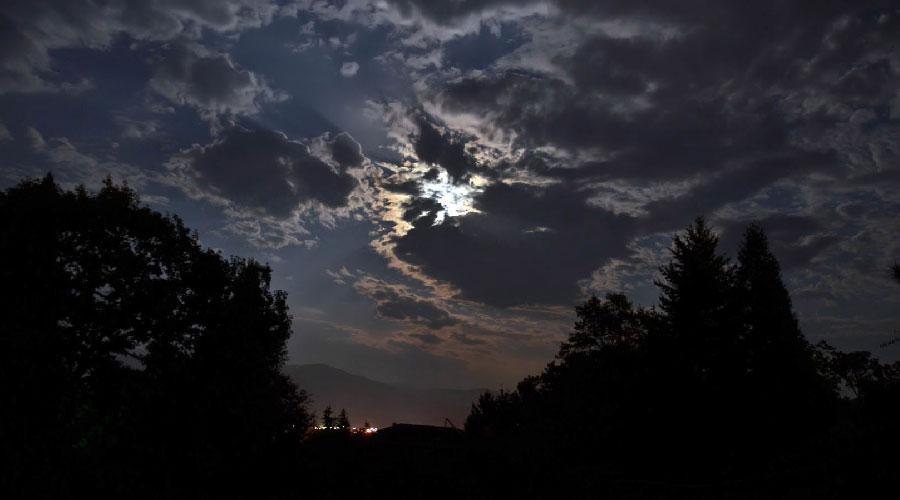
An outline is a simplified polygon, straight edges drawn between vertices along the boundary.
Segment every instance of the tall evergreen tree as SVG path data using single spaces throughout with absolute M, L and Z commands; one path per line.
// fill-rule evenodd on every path
M 671 250 L 672 258 L 670 263 L 660 268 L 663 279 L 656 282 L 661 291 L 659 303 L 665 319 L 666 331 L 670 341 L 675 343 L 672 354 L 682 356 L 683 365 L 690 368 L 694 375 L 702 380 L 721 379 L 725 373 L 734 371 L 734 355 L 736 339 L 736 328 L 732 308 L 734 270 L 727 257 L 718 253 L 718 239 L 701 216 L 682 235 L 675 235 Z
M 343 407 L 339 413 L 337 425 L 340 430 L 346 430 L 350 429 L 350 423 L 348 415 L 345 409 Z
M 775 257 L 769 249 L 767 237 L 759 225 L 752 224 L 746 230 L 738 255 L 738 266 L 736 274 L 737 299 L 742 310 L 746 351 L 748 356 L 747 369 L 751 375 L 776 380 L 786 377 L 802 363 L 802 358 L 810 355 L 810 348 L 802 334 L 792 308 L 790 296 L 782 281 L 780 267 Z
M 323 411 L 322 420 L 322 426 L 328 429 L 335 427 L 335 420 L 332 409 L 329 404 Z
M 822 406 L 830 398 L 830 390 L 827 382 L 820 375 L 813 349 L 803 336 L 793 310 L 790 296 L 782 280 L 779 263 L 769 248 L 767 236 L 758 224 L 752 224 L 746 229 L 738 254 L 735 301 L 740 310 L 742 326 L 741 351 L 744 357 L 745 379 L 740 387 L 747 401 L 748 411 L 747 436 L 755 441 L 758 446 L 783 445 L 816 426 L 817 420 L 821 421 Z

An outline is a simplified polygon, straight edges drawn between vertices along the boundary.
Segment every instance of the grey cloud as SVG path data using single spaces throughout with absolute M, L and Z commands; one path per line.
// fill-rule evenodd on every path
M 349 62 L 343 63 L 340 69 L 340 72 L 342 76 L 347 78 L 351 78 L 355 76 L 359 70 L 360 66 L 357 62 L 353 62 Z
M 196 146 L 169 164 L 177 173 L 184 174 L 197 188 L 214 193 L 244 207 L 261 210 L 275 217 L 286 217 L 303 202 L 316 201 L 328 207 L 344 206 L 356 183 L 355 179 L 345 172 L 335 170 L 321 159 L 311 155 L 306 145 L 290 140 L 282 133 L 269 130 L 251 130 L 233 128 L 226 131 L 214 142 L 205 146 Z
M 434 223 L 438 214 L 444 207 L 437 201 L 431 198 L 421 197 L 414 197 L 403 204 L 402 208 L 404 209 L 403 218 L 406 221 L 411 222 L 415 221 L 417 225 L 430 225 Z
M 334 159 L 338 164 L 345 168 L 356 167 L 362 164 L 364 158 L 360 144 L 351 136 L 347 132 L 343 132 L 336 135 L 330 144 L 331 148 L 331 152 Z
M 136 41 L 166 41 L 184 37 L 199 38 L 203 29 L 221 32 L 231 32 L 268 24 L 280 10 L 274 1 L 266 0 L 162 0 L 154 1 L 112 0 L 101 2 L 73 2 L 66 0 L 46 0 L 42 1 L 6 0 L 0 8 L 0 93 L 11 92 L 60 91 L 71 87 L 73 82 L 60 82 L 53 72 L 53 61 L 49 51 L 62 48 L 77 47 L 100 49 L 108 47 L 117 35 L 124 33 Z
M 415 180 L 408 180 L 400 182 L 390 181 L 382 183 L 382 188 L 395 193 L 414 195 L 419 195 L 421 192 L 421 187 L 419 182 Z
M 682 225 L 686 214 L 704 215 L 709 214 L 730 202 L 740 201 L 779 180 L 797 176 L 809 172 L 834 170 L 835 158 L 833 154 L 821 153 L 796 153 L 796 154 L 767 158 L 749 163 L 730 170 L 723 170 L 705 178 L 700 185 L 681 196 L 654 201 L 646 204 L 644 208 L 648 213 L 642 224 L 649 233 L 668 229 Z
M 878 118 L 888 114 L 887 105 L 894 95 L 900 69 L 891 48 L 898 40 L 900 16 L 887 10 L 854 9 L 842 2 L 824 2 L 811 9 L 802 2 L 762 2 L 747 6 L 726 2 L 694 9 L 665 2 L 620 3 L 616 2 L 558 2 L 567 13 L 632 19 L 638 24 L 662 20 L 683 28 L 675 38 L 597 35 L 582 39 L 574 53 L 559 53 L 555 59 L 565 78 L 522 71 L 502 71 L 458 80 L 448 85 L 439 98 L 452 110 L 480 114 L 502 128 L 515 132 L 522 147 L 531 148 L 551 145 L 571 150 L 601 149 L 611 176 L 681 176 L 686 172 L 718 168 L 728 161 L 767 151 L 782 153 L 793 148 L 788 131 L 797 127 L 796 118 L 817 121 L 822 117 L 811 115 L 817 102 L 841 104 L 851 111 L 864 107 L 875 107 Z M 759 38 L 760 29 L 769 30 L 770 36 Z M 543 47 L 552 52 L 559 47 Z
M 763 2 L 745 6 L 729 2 L 703 7 L 652 1 L 632 3 L 559 1 L 564 14 L 614 20 L 631 19 L 637 26 L 636 33 L 624 36 L 594 35 L 581 39 L 573 52 L 559 51 L 554 59 L 560 73 L 548 74 L 508 66 L 450 81 L 434 97 L 448 112 L 479 115 L 487 125 L 507 132 L 526 153 L 520 161 L 497 166 L 571 182 L 623 180 L 644 183 L 699 179 L 697 189 L 679 198 L 656 201 L 645 207 L 650 214 L 647 230 L 679 227 L 685 219 L 746 198 L 774 183 L 814 172 L 841 176 L 841 159 L 882 168 L 896 162 L 897 140 L 890 135 L 890 104 L 900 80 L 900 63 L 891 48 L 896 45 L 900 14 L 879 5 L 859 9 L 842 2 L 825 2 L 813 8 L 802 2 Z M 667 22 L 675 34 L 669 38 L 641 34 L 641 26 Z M 539 148 L 562 151 L 561 159 L 546 156 Z M 589 161 L 567 159 L 574 155 L 595 158 Z M 760 39 L 760 29 L 768 30 L 769 35 Z M 546 46 L 551 53 L 559 47 Z
M 369 276 L 364 276 L 353 285 L 355 289 L 375 302 L 376 306 L 376 311 L 381 317 L 423 324 L 431 329 L 438 329 L 456 324 L 460 321 L 452 316 L 448 312 L 431 301 L 420 298 L 404 287 L 390 284 Z
M 426 344 L 435 345 L 442 343 L 444 341 L 439 336 L 429 333 L 414 333 L 409 336 L 414 338 Z
M 535 2 L 524 0 L 466 0 L 444 1 L 416 0 L 389 0 L 389 3 L 399 10 L 405 17 L 419 16 L 439 24 L 450 24 L 471 15 L 476 14 L 493 7 L 522 5 Z
M 442 133 L 424 117 L 419 119 L 419 134 L 414 139 L 414 148 L 419 160 L 428 164 L 437 164 L 444 168 L 454 182 L 464 180 L 470 172 L 476 168 L 476 161 L 465 151 L 465 141 L 459 137 L 454 137 L 448 132 Z
M 193 48 L 183 44 L 175 44 L 154 64 L 154 74 L 149 83 L 149 87 L 175 104 L 194 106 L 206 119 L 221 114 L 255 114 L 263 103 L 281 100 L 287 97 L 280 93 L 273 91 L 259 76 L 236 65 L 227 54 L 204 54 L 197 48 Z
M 791 187 L 783 199 L 761 203 L 809 204 L 803 184 L 828 181 L 836 187 L 851 180 L 847 158 L 865 157 L 858 168 L 879 169 L 878 179 L 889 183 L 899 149 L 892 129 L 900 63 L 895 51 L 900 15 L 888 1 L 859 5 L 839 1 L 799 2 L 622 2 L 557 0 L 562 17 L 529 25 L 531 55 L 551 61 L 547 65 L 533 64 L 525 50 L 481 71 L 432 75 L 421 93 L 437 116 L 419 121 L 419 135 L 410 137 L 419 160 L 444 167 L 458 180 L 477 166 L 458 153 L 456 163 L 443 156 L 498 137 L 510 138 L 517 154 L 490 166 L 492 183 L 474 201 L 479 212 L 435 223 L 436 202 L 415 197 L 402 207 L 414 228 L 396 240 L 397 257 L 458 288 L 464 297 L 503 306 L 525 303 L 567 303 L 576 296 L 575 283 L 608 261 L 632 254 L 628 243 L 641 236 L 679 228 L 696 215 L 753 209 L 755 197 L 775 185 Z M 806 266 L 835 247 L 838 229 L 831 224 L 813 229 L 794 228 L 801 237 L 775 231 L 771 239 L 787 270 Z M 393 3 L 406 15 L 443 25 L 467 24 L 472 17 L 499 7 L 530 2 L 476 2 L 430 3 L 411 0 Z M 594 190 L 605 183 L 654 191 L 651 196 L 636 195 L 640 217 L 619 216 L 587 204 L 604 196 Z M 558 182 L 550 188 L 511 184 L 514 180 Z M 453 125 L 480 131 L 481 137 L 456 136 Z
M 624 114 L 614 109 L 617 103 L 600 99 L 592 93 L 580 91 L 556 79 L 513 72 L 505 72 L 497 75 L 466 79 L 447 86 L 442 95 L 443 103 L 453 111 L 483 114 L 488 120 L 515 133 L 519 147 L 530 149 L 551 146 L 570 151 L 599 152 L 600 159 L 592 166 L 594 175 L 605 178 L 670 179 L 683 178 L 697 172 L 716 170 L 724 166 L 757 158 L 761 152 L 781 156 L 796 150 L 790 146 L 783 119 L 774 113 L 763 103 L 737 113 L 724 98 L 694 99 L 687 97 L 668 99 L 652 108 L 635 110 Z
M 6 125 L 0 122 L 0 143 L 13 140 L 13 137 L 10 132 Z
M 766 232 L 771 246 L 783 269 L 788 271 L 809 266 L 812 260 L 834 246 L 841 238 L 828 232 L 830 227 L 815 217 L 803 215 L 771 215 L 752 221 L 761 225 Z M 749 220 L 726 220 L 716 223 L 722 227 L 721 241 L 723 248 L 735 253 Z
M 471 346 L 480 345 L 484 345 L 488 343 L 483 340 L 464 334 L 460 333 L 454 333 L 452 336 L 453 339 L 462 344 Z
M 389 293 L 375 295 L 372 297 L 379 301 L 377 305 L 377 312 L 383 317 L 404 320 L 411 320 L 424 323 L 430 328 L 437 329 L 455 324 L 458 322 L 445 311 L 428 302 L 398 295 Z

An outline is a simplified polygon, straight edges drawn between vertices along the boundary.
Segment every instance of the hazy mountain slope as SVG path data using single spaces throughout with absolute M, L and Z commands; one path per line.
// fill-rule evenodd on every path
M 353 426 L 360 426 L 366 421 L 375 426 L 384 427 L 396 422 L 442 425 L 446 417 L 461 428 L 470 410 L 471 405 L 484 390 L 480 389 L 464 390 L 432 389 L 422 389 L 393 385 L 372 380 L 323 364 L 289 365 L 284 370 L 300 388 L 305 389 L 312 398 L 311 409 L 321 418 L 322 410 L 330 404 L 337 415 L 341 408 L 347 408 Z

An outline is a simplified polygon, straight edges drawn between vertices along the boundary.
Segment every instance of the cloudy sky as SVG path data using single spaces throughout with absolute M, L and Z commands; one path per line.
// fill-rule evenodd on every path
M 698 215 L 706 215 L 722 236 L 723 249 L 731 253 L 747 221 L 761 221 L 773 240 L 806 335 L 845 348 L 866 348 L 888 359 L 900 358 L 900 345 L 881 347 L 900 329 L 900 289 L 888 279 L 888 269 L 900 256 L 900 10 L 894 1 L 798 1 L 408 0 L 5 0 L 0 8 L 0 187 L 51 171 L 62 184 L 96 187 L 107 174 L 136 188 L 147 205 L 182 216 L 206 245 L 271 263 L 275 286 L 288 291 L 296 328 L 289 347 L 293 362 L 320 362 L 386 381 L 446 387 L 507 386 L 546 363 L 573 322 L 572 306 L 588 294 L 624 290 L 642 305 L 654 304 L 656 268 L 666 260 L 670 237 Z

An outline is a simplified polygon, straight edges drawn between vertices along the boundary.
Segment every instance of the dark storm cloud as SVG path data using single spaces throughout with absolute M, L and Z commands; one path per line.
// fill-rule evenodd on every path
M 174 44 L 154 63 L 154 74 L 149 83 L 149 87 L 175 104 L 193 106 L 204 116 L 210 118 L 223 113 L 236 114 L 252 114 L 257 112 L 262 103 L 279 100 L 285 97 L 271 90 L 260 77 L 251 72 L 238 67 L 227 54 L 204 54 L 202 49 L 181 44 Z
M 173 164 L 178 172 L 187 175 L 199 189 L 209 191 L 244 207 L 262 210 L 275 217 L 286 217 L 303 202 L 317 201 L 328 207 L 345 206 L 347 197 L 356 185 L 355 179 L 344 171 L 337 172 L 323 160 L 310 154 L 306 145 L 290 140 L 282 133 L 269 130 L 251 130 L 233 128 L 226 131 L 212 144 L 195 147 Z
M 448 132 L 443 133 L 423 117 L 419 122 L 419 133 L 414 139 L 414 150 L 420 161 L 433 165 L 439 165 L 446 170 L 451 180 L 457 182 L 465 180 L 469 173 L 477 167 L 474 159 L 465 149 L 465 141 L 459 137 L 454 137 Z
M 579 280 L 586 277 L 606 260 L 626 253 L 625 243 L 633 231 L 633 220 L 587 204 L 588 193 L 565 185 L 535 187 L 522 184 L 493 184 L 476 199 L 476 207 L 482 213 L 471 213 L 461 217 L 445 219 L 440 225 L 418 224 L 397 242 L 396 253 L 402 259 L 420 266 L 430 275 L 459 287 L 463 297 L 503 307 L 521 304 L 569 304 L 577 298 Z

